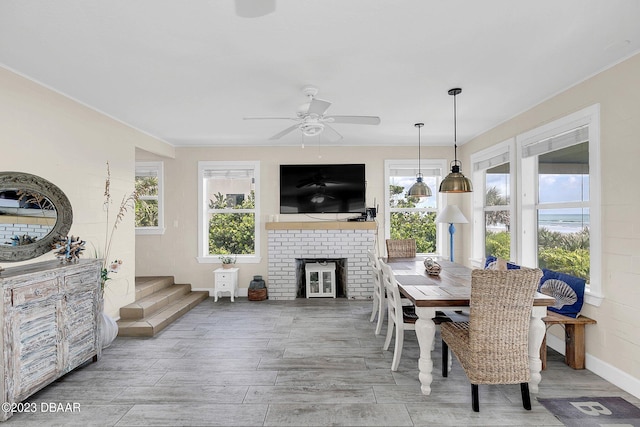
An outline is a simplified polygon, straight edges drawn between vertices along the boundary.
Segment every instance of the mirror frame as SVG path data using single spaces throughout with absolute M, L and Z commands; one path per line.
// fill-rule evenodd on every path
M 0 172 L 0 190 L 6 189 L 9 190 L 22 189 L 39 193 L 49 199 L 56 209 L 57 220 L 53 228 L 46 236 L 32 244 L 17 246 L 11 246 L 0 244 L 0 262 L 14 262 L 28 260 L 35 258 L 52 250 L 54 241 L 59 237 L 65 237 L 70 229 L 72 224 L 73 216 L 72 208 L 68 198 L 57 186 L 43 178 L 32 174 L 17 172 Z

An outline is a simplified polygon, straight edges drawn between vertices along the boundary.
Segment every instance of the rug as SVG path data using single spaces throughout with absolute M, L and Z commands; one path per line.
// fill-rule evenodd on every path
M 536 399 L 557 418 L 567 426 L 571 427 L 578 426 L 582 426 L 623 425 L 640 427 L 640 408 L 639 408 L 620 397 L 579 397 L 577 398 L 556 398 L 550 399 L 540 398 Z

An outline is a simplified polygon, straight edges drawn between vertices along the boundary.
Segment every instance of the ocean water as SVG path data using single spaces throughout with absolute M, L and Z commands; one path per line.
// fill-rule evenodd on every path
M 566 233 L 573 233 L 580 232 L 584 227 L 588 227 L 590 224 L 590 219 L 589 214 L 539 214 L 539 222 L 538 220 L 539 227 L 543 227 L 551 231 Z
M 590 219 L 589 214 L 539 214 L 539 227 L 543 227 L 552 232 L 569 233 L 576 233 L 582 231 L 583 228 L 590 225 Z M 487 226 L 487 230 L 494 232 L 501 232 L 506 231 L 506 227 L 501 224 Z

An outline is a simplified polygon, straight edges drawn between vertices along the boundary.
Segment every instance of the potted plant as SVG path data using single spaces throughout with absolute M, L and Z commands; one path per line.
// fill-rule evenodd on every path
M 222 263 L 222 267 L 226 269 L 231 268 L 232 268 L 236 261 L 236 257 L 235 256 L 227 255 L 221 255 L 219 257 Z

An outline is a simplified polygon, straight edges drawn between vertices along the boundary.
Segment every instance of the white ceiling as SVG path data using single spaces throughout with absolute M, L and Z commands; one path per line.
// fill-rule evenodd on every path
M 440 145 L 453 143 L 453 98 L 446 93 L 452 86 L 464 89 L 458 97 L 458 144 L 462 143 L 604 69 L 640 51 L 640 0 L 277 0 L 275 12 L 251 19 L 237 15 L 234 0 L 207 1 L 203 0 L 1 0 L 0 5 L 0 64 L 126 123 L 177 146 L 254 145 L 299 145 L 302 137 L 297 131 L 274 142 L 267 139 L 294 123 L 285 120 L 243 121 L 243 116 L 295 116 L 298 105 L 306 101 L 300 89 L 308 83 L 319 87 L 318 97 L 333 102 L 328 113 L 338 115 L 377 115 L 382 119 L 379 126 L 333 124 L 345 138 L 334 145 L 408 145 L 418 143 L 414 122 L 425 122 L 421 137 L 423 144 Z

